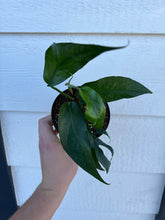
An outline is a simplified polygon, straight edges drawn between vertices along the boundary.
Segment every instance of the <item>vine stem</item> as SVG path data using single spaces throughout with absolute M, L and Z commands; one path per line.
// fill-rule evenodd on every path
M 72 100 L 74 100 L 74 98 L 64 93 L 55 87 L 51 86 L 51 88 L 55 90 L 61 94 L 62 95 Z

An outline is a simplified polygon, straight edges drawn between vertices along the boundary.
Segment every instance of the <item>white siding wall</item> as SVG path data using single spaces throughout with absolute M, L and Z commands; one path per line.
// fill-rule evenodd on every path
M 135 2 L 130 0 L 113 1 L 99 0 L 94 1 L 90 0 L 37 1 L 1 0 L 0 16 L 0 111 L 3 134 L 8 163 L 12 168 L 18 206 L 22 204 L 31 194 L 41 179 L 40 161 L 38 147 L 38 119 L 50 113 L 52 103 L 57 93 L 47 87 L 42 78 L 44 62 L 44 52 L 52 42 L 67 42 L 96 43 L 106 45 L 124 45 L 130 39 L 130 45 L 126 49 L 109 52 L 98 57 L 77 73 L 72 81 L 78 85 L 88 81 L 111 75 L 118 75 L 130 77 L 142 83 L 153 91 L 153 95 L 146 95 L 132 99 L 110 103 L 111 114 L 111 120 L 108 130 L 111 137 L 111 143 L 115 151 L 111 169 L 105 180 L 112 182 L 109 187 L 99 182 L 79 168 L 78 174 L 72 183 L 66 196 L 54 218 L 58 220 L 96 219 L 111 220 L 153 220 L 155 215 L 158 211 L 165 181 L 165 145 L 165 64 L 164 60 L 165 54 L 165 4 L 163 0 L 155 1 L 139 0 Z M 59 85 L 60 89 L 64 89 L 64 85 Z

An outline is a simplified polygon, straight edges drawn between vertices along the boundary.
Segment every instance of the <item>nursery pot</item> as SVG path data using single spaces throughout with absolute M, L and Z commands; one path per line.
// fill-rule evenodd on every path
M 51 115 L 53 124 L 55 127 L 58 132 L 58 122 L 59 112 L 61 107 L 64 102 L 71 102 L 72 100 L 61 94 L 59 94 L 56 98 L 52 106 Z M 109 124 L 110 120 L 110 111 L 109 107 L 107 103 L 104 103 L 106 108 L 106 115 L 104 121 L 104 123 L 102 129 L 106 130 Z M 75 98 L 74 103 L 75 101 L 78 105 L 79 103 L 78 91 L 76 89 L 72 89 L 73 93 L 73 96 L 71 93 L 68 89 L 62 92 L 70 96 Z M 95 131 L 95 128 L 91 127 L 90 127 L 92 132 Z M 85 111 L 85 105 L 82 110 L 84 113 Z M 102 135 L 100 134 L 95 135 L 98 137 Z

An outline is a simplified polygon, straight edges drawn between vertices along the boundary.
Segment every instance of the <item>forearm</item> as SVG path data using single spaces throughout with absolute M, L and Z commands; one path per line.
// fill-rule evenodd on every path
M 60 204 L 71 182 L 76 174 L 78 166 L 69 156 L 64 150 L 62 146 L 60 141 L 57 136 L 57 131 L 54 131 L 52 127 L 52 121 L 50 116 L 48 116 L 39 120 L 39 147 L 41 160 L 42 176 L 42 181 L 30 198 L 20 208 L 9 220 L 50 220 Z
M 41 183 L 32 195 L 25 203 L 9 220 L 34 220 L 38 219 L 43 220 L 50 220 L 55 212 L 59 206 L 66 192 L 68 187 L 62 188 L 57 186 L 56 190 L 48 190 L 42 186 L 42 184 Z

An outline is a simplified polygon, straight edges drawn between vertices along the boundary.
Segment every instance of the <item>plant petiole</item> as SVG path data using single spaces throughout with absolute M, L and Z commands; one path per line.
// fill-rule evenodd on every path
M 55 90 L 61 94 L 62 95 L 72 100 L 76 100 L 74 98 L 66 94 L 55 87 L 51 86 L 51 88 Z

